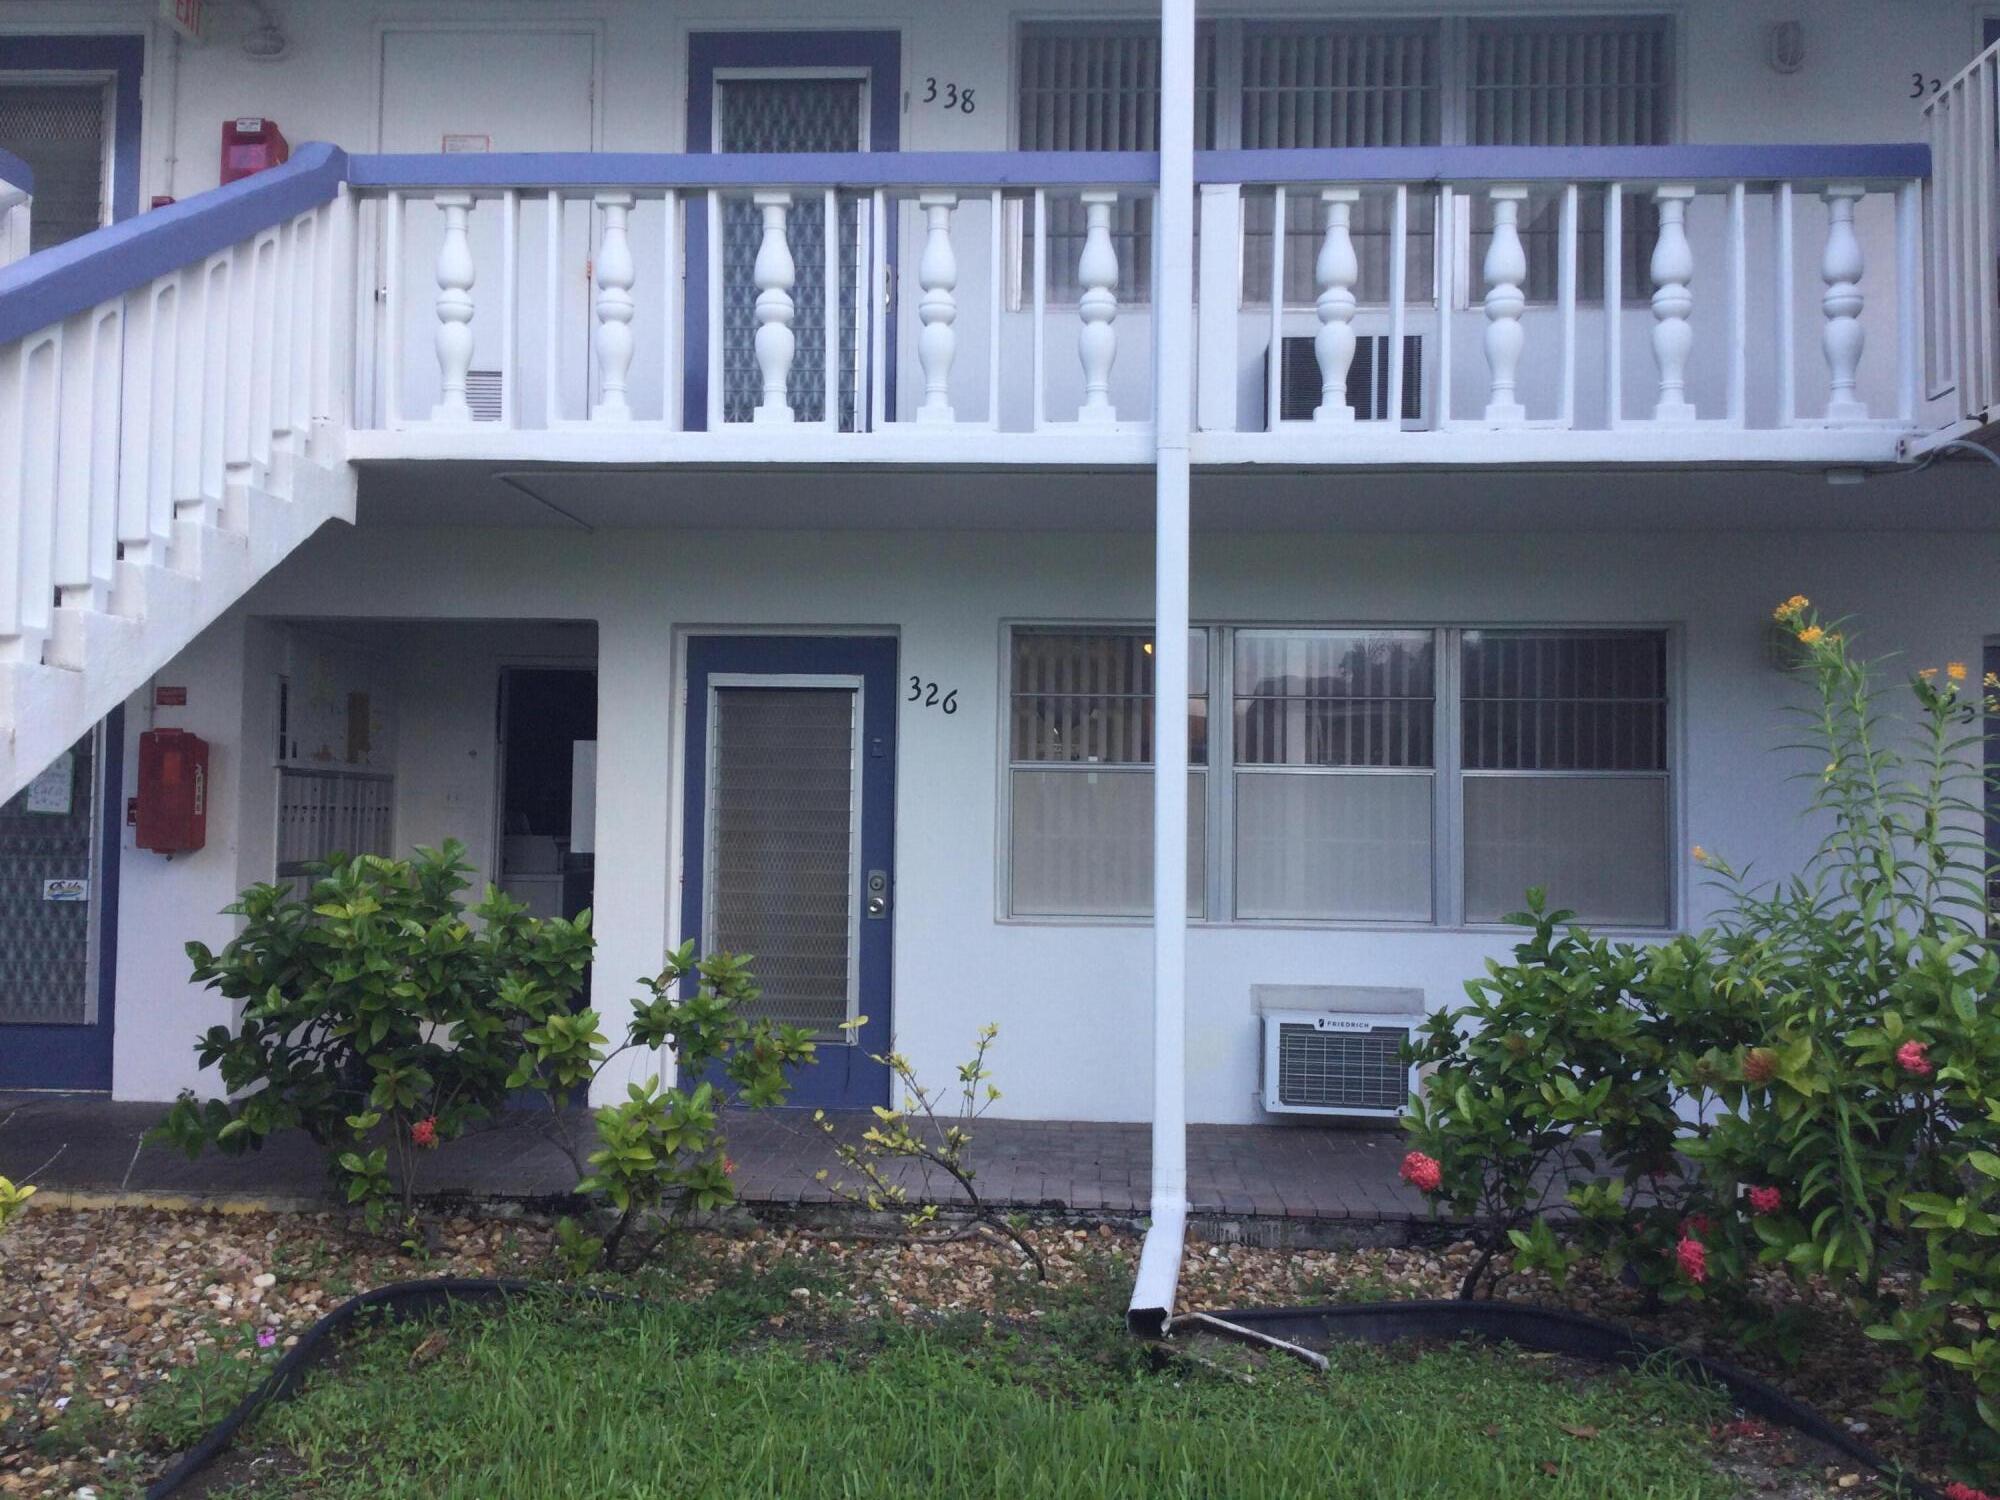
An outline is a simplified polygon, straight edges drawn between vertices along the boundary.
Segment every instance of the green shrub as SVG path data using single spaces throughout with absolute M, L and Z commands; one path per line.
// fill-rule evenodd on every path
M 1803 721 L 1822 844 L 1800 872 L 1762 886 L 1697 845 L 1695 856 L 1728 894 L 1725 916 L 1714 930 L 1647 949 L 1608 945 L 1572 928 L 1531 894 L 1528 941 L 1469 988 L 1473 1004 L 1430 1021 L 1412 1055 L 1436 1068 L 1407 1119 L 1419 1146 L 1404 1170 L 1477 1225 L 1486 1254 L 1511 1244 L 1515 1261 L 1561 1274 L 1581 1256 L 1595 1256 L 1665 1297 L 1738 1294 L 1754 1267 L 1827 1280 L 1877 1339 L 1903 1350 L 1886 1377 L 1885 1408 L 1975 1462 L 2000 1454 L 2000 955 L 1987 938 L 1981 808 L 1965 795 L 1983 776 L 1978 700 L 1960 663 L 1909 677 L 1910 718 L 1889 714 L 1874 670 L 1799 597 L 1775 611 L 1813 693 Z M 1795 1318 L 1767 1320 L 1754 1332 L 1795 1357 L 1810 1330 Z
M 196 1045 L 201 1065 L 216 1068 L 230 1098 L 203 1102 L 185 1094 L 162 1123 L 161 1134 L 195 1154 L 208 1145 L 231 1154 L 257 1149 L 277 1130 L 300 1128 L 324 1149 L 343 1194 L 377 1225 L 397 1198 L 407 1219 L 413 1207 L 415 1153 L 458 1135 L 500 1105 L 520 1047 L 518 1015 L 568 1009 L 581 986 L 592 948 L 587 912 L 574 921 L 526 922 L 513 902 L 496 891 L 468 913 L 463 846 L 454 841 L 406 859 L 337 856 L 316 870 L 309 903 L 281 885 L 253 885 L 226 912 L 243 918 L 242 930 L 217 953 L 197 941 L 186 946 L 195 978 L 239 1006 L 235 1024 L 212 1026 Z

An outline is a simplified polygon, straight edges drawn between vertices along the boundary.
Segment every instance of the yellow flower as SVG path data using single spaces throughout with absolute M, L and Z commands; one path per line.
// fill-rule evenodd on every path
M 2000 689 L 2000 673 L 1989 672 L 1984 675 L 1983 685 L 1989 688 Z
M 1797 632 L 1797 638 L 1802 644 L 1812 645 L 1818 643 L 1826 636 L 1826 632 L 1819 625 L 1811 625 Z
M 1692 859 L 1703 864 L 1708 862 L 1709 856 L 1704 847 L 1699 844 L 1695 844 L 1691 851 Z
M 1920 679 L 1927 681 L 1934 679 L 1937 674 L 1938 669 L 1934 667 L 1929 667 L 1918 670 L 1917 675 Z
M 1798 614 L 1809 607 L 1810 601 L 1805 596 L 1796 594 L 1773 609 L 1773 618 L 1781 621 Z
M 1948 662 L 1945 671 L 1952 682 L 1963 682 L 1967 676 L 1967 669 L 1965 663 L 1958 661 Z

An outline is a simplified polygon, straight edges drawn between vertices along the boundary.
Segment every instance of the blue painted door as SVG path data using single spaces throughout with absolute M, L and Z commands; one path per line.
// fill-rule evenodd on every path
M 811 1029 L 819 1043 L 819 1060 L 796 1077 L 791 1103 L 835 1109 L 887 1104 L 889 1071 L 873 1057 L 890 1049 L 894 906 L 893 877 L 897 642 L 882 637 L 702 636 L 689 640 L 682 927 L 706 951 L 748 952 L 761 994 L 754 1013 Z
M 121 794 L 122 709 L 83 739 L 25 789 L 0 807 L 0 1088 L 108 1091 L 111 1082 L 119 821 L 109 814 Z

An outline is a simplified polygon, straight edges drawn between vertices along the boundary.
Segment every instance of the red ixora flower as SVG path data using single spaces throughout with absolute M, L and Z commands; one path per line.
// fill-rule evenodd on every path
M 1402 1180 L 1416 1187 L 1424 1193 L 1436 1192 L 1441 1184 L 1442 1175 L 1440 1162 L 1421 1152 L 1411 1150 L 1402 1161 L 1399 1174 Z
M 1757 1215 L 1766 1215 L 1776 1212 L 1782 1204 L 1782 1191 L 1777 1186 L 1754 1186 L 1748 1189 L 1747 1196 L 1753 1213 Z
M 1896 1061 L 1903 1070 L 1918 1077 L 1928 1077 L 1936 1070 L 1927 1055 L 1927 1044 L 1912 1040 L 1904 1043 L 1896 1050 Z
M 1947 1500 L 1997 1500 L 1994 1496 L 1983 1490 L 1977 1489 L 1961 1481 L 1954 1481 L 1945 1487 L 1944 1494 Z
M 1705 1282 L 1707 1278 L 1706 1248 L 1698 1239 L 1682 1238 L 1676 1248 L 1676 1257 L 1681 1272 L 1690 1280 L 1698 1284 Z
M 1750 1049 L 1745 1055 L 1742 1068 L 1744 1081 L 1757 1085 L 1767 1084 L 1777 1074 L 1777 1055 L 1769 1048 L 1759 1047 Z
M 1685 1239 L 1697 1241 L 1706 1236 L 1712 1226 L 1709 1217 L 1702 1213 L 1693 1213 L 1683 1220 L 1679 1230 Z
M 415 1122 L 411 1128 L 411 1139 L 414 1144 L 423 1148 L 435 1148 L 438 1143 L 437 1123 L 434 1116 Z
M 725 1155 L 722 1160 L 722 1169 L 727 1176 L 734 1176 L 737 1169 L 736 1163 L 732 1159 Z

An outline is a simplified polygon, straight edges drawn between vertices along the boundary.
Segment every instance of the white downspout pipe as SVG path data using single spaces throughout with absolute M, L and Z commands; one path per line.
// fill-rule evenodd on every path
M 1189 442 L 1193 332 L 1195 0 L 1162 0 L 1160 197 L 1156 213 L 1158 283 L 1154 289 L 1156 473 L 1155 740 L 1153 887 L 1153 1084 L 1151 1218 L 1128 1311 L 1128 1324 L 1135 1333 L 1162 1335 L 1174 1310 L 1187 1213 L 1185 1056 L 1189 629 Z

